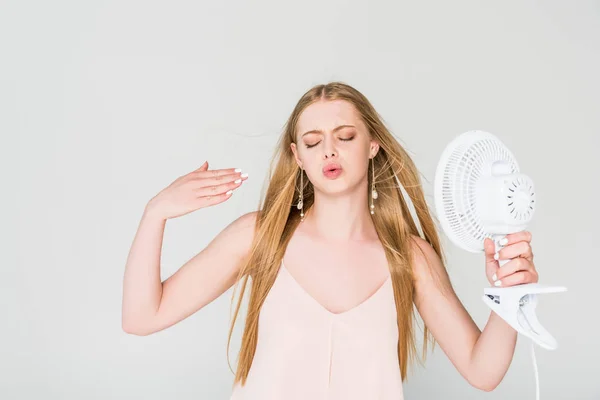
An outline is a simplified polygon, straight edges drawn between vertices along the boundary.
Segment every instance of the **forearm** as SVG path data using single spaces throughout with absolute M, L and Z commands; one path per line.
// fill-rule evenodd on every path
M 127 259 L 124 275 L 123 285 L 122 326 L 125 331 L 133 333 L 138 332 L 141 325 L 155 314 L 159 306 L 162 295 L 162 284 L 160 276 L 160 263 L 163 238 L 166 219 L 157 214 L 149 202 L 145 209 Z
M 472 351 L 469 372 L 469 380 L 471 384 L 483 390 L 492 390 L 501 382 L 507 371 L 511 363 L 514 353 L 518 334 L 511 326 L 494 312 L 492 311 L 485 327 L 476 342 Z

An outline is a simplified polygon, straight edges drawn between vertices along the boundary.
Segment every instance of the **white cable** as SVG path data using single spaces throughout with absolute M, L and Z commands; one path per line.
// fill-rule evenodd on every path
M 539 380 L 538 371 L 535 354 L 534 347 L 534 343 L 532 339 L 531 343 L 531 347 L 532 355 L 534 366 L 534 372 L 536 383 L 536 400 L 539 400 L 540 396 L 539 395 Z

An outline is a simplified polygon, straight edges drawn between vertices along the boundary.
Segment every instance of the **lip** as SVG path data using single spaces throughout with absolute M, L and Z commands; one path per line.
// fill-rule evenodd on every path
M 324 176 L 328 178 L 329 179 L 335 179 L 340 176 L 343 171 L 341 166 L 339 164 L 335 163 L 329 163 L 324 167 L 322 171 Z M 331 169 L 334 168 L 336 169 Z
M 336 170 L 332 170 L 323 172 L 323 174 L 326 178 L 331 179 L 335 179 L 341 175 L 342 173 L 342 169 L 334 169 Z
M 333 168 L 334 168 L 337 170 L 342 170 L 341 165 L 340 165 L 336 163 L 329 163 L 323 167 L 322 172 L 325 173 L 326 173 Z

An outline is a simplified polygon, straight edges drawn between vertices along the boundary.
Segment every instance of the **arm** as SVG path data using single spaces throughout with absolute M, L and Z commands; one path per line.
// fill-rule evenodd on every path
M 442 349 L 459 372 L 472 386 L 485 391 L 491 391 L 500 383 L 509 368 L 514 352 L 517 336 L 516 331 L 496 314 L 493 311 L 482 333 L 453 291 L 446 269 L 430 244 L 418 236 L 413 236 L 415 245 L 414 250 L 413 266 L 415 275 L 415 304 L 424 322 Z M 449 289 L 447 295 L 441 291 L 436 279 L 440 280 L 441 286 Z
M 162 294 L 162 285 L 160 279 L 160 261 L 162 244 L 166 219 L 154 214 L 150 204 L 145 209 L 127 259 L 124 276 L 123 287 L 122 312 L 122 324 L 123 330 L 129 333 L 137 332 L 142 321 L 147 321 L 153 316 L 158 308 Z
M 186 318 L 214 300 L 234 284 L 243 260 L 248 254 L 253 238 L 257 212 L 247 213 L 238 218 L 221 231 L 205 248 L 188 261 L 164 282 L 160 282 L 160 259 L 162 242 L 166 220 L 154 212 L 150 204 L 145 211 L 130 251 L 124 273 L 122 316 L 122 328 L 126 332 L 138 335 L 147 335 L 164 329 Z

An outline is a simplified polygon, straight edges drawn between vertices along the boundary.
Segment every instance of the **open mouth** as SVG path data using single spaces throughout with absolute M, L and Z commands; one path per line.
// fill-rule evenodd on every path
M 331 165 L 329 166 L 328 166 L 323 169 L 323 173 L 326 177 L 330 178 L 334 178 L 340 175 L 342 171 L 341 167 L 337 165 Z
M 331 173 L 342 169 L 340 165 L 335 163 L 331 163 L 323 168 L 323 173 Z

